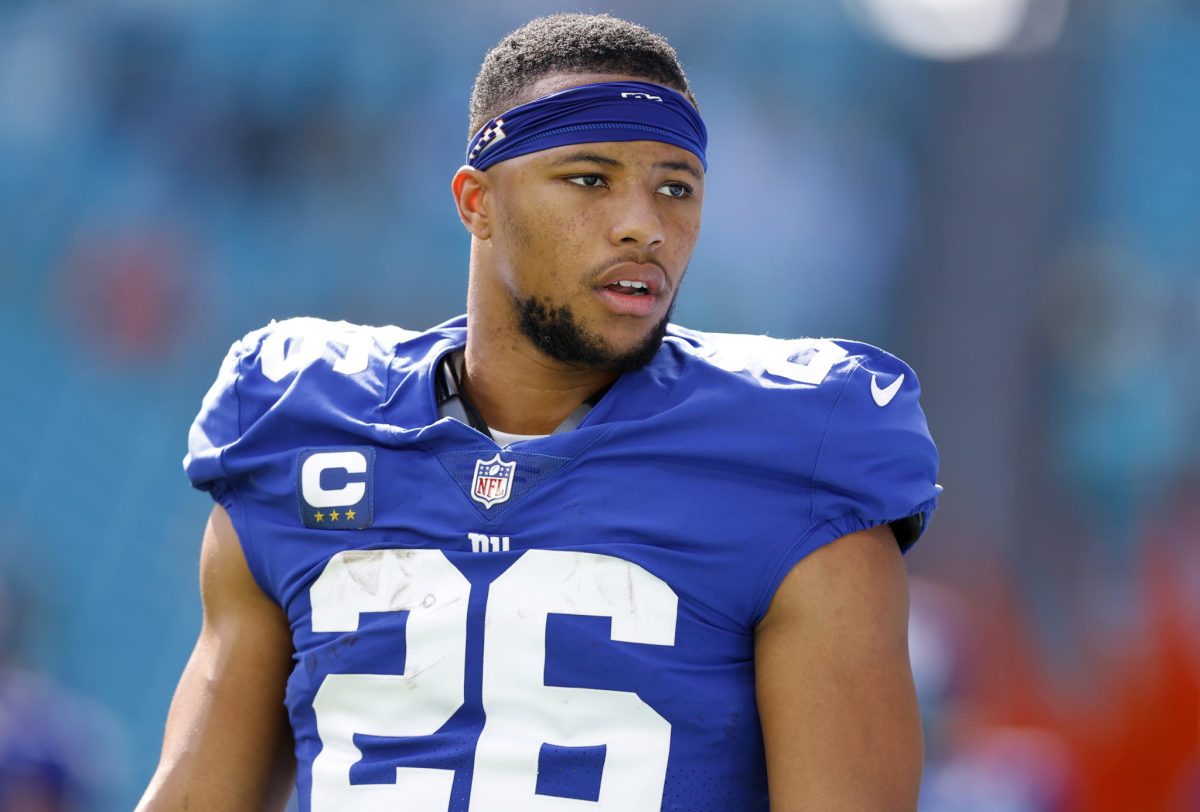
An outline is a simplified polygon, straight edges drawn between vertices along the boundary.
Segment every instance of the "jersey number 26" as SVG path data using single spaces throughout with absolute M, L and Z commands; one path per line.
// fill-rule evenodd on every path
M 612 640 L 666 646 L 674 645 L 678 597 L 664 581 L 633 563 L 610 556 L 580 552 L 529 549 L 491 584 L 486 601 L 481 700 L 486 719 L 476 746 L 470 794 L 471 812 L 524 810 L 554 812 L 580 809 L 579 800 L 536 793 L 539 754 L 544 743 L 567 747 L 606 746 L 598 800 L 588 809 L 630 812 L 661 809 L 672 726 L 633 692 L 544 685 L 546 618 L 551 613 L 610 617 Z M 398 767 L 395 784 L 350 784 L 350 768 L 363 757 L 354 740 L 355 734 L 385 737 L 427 736 L 436 733 L 464 703 L 469 581 L 439 550 L 345 551 L 333 556 L 310 590 L 313 632 L 351 632 L 357 630 L 361 612 L 408 611 L 404 674 L 331 674 L 325 677 L 313 702 L 322 749 L 313 762 L 312 812 L 447 811 L 455 773 L 448 769 Z

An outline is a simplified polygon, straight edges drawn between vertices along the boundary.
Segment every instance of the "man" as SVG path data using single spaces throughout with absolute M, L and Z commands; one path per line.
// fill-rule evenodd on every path
M 304 810 L 875 810 L 915 808 L 921 761 L 920 727 L 906 645 L 907 589 L 901 550 L 915 541 L 936 501 L 936 453 L 926 431 L 912 370 L 881 351 L 856 343 L 706 335 L 668 325 L 668 315 L 699 232 L 707 137 L 673 49 L 642 27 L 605 16 L 565 15 L 535 20 L 490 51 L 475 85 L 468 159 L 451 186 L 471 243 L 468 315 L 423 333 L 296 319 L 254 332 L 233 347 L 190 435 L 187 472 L 218 501 L 205 532 L 201 569 L 204 624 L 169 713 L 162 761 L 139 809 L 272 810 L 285 804 L 293 773 Z

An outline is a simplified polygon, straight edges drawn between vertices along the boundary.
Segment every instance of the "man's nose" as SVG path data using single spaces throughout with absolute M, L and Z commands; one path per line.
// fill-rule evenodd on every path
M 665 242 L 665 230 L 655 193 L 636 189 L 614 203 L 616 213 L 610 233 L 610 238 L 614 245 L 634 245 L 648 249 L 655 249 Z

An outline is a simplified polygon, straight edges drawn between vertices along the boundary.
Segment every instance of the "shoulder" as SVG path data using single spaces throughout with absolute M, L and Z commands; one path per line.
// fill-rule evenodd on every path
M 813 521 L 829 523 L 823 532 L 829 539 L 885 522 L 915 517 L 901 541 L 905 548 L 919 536 L 941 490 L 937 484 L 938 454 L 920 404 L 921 388 L 916 373 L 905 362 L 876 346 L 845 339 L 817 338 L 778 339 L 766 336 L 702 333 L 673 327 L 667 340 L 678 398 L 706 402 L 709 421 L 720 423 L 723 444 L 736 434 L 743 446 L 749 441 L 763 463 L 784 466 L 810 484 Z
M 257 428 L 269 426 L 276 430 L 286 425 L 288 415 L 301 416 L 306 422 L 330 424 L 351 419 L 367 420 L 391 394 L 398 382 L 414 370 L 430 368 L 440 351 L 459 340 L 462 326 L 456 320 L 420 333 L 391 326 L 377 327 L 305 317 L 273 322 L 242 337 L 231 346 L 189 432 L 185 469 L 196 485 L 228 475 L 224 462 L 230 450 Z
M 921 387 L 914 371 L 903 361 L 880 348 L 852 340 L 825 338 L 781 339 L 757 335 L 704 333 L 672 327 L 665 343 L 665 358 L 659 359 L 657 373 L 679 400 L 699 400 L 737 419 L 740 431 L 773 433 L 784 445 L 789 437 L 803 443 L 805 456 L 812 452 L 820 460 L 838 447 L 882 443 L 893 433 L 910 433 L 928 439 L 928 430 L 920 404 Z
M 254 420 L 258 410 L 265 409 L 285 396 L 299 396 L 318 382 L 331 383 L 337 392 L 347 388 L 386 389 L 392 362 L 401 357 L 406 363 L 419 363 L 425 359 L 420 345 L 432 346 L 440 335 L 436 330 L 422 333 L 389 326 L 379 327 L 303 317 L 273 322 L 244 336 L 231 346 L 204 404 L 204 411 L 219 410 L 230 395 L 235 396 L 243 429 Z
M 413 343 L 428 334 L 390 326 L 369 326 L 309 317 L 299 317 L 271 323 L 248 334 L 233 344 L 226 359 L 236 362 L 235 372 L 243 377 L 259 376 L 265 381 L 277 384 L 303 370 L 314 367 L 325 367 L 344 375 L 360 374 L 381 363 L 386 364 L 402 346 Z
M 866 382 L 864 391 L 876 405 L 889 405 L 902 389 L 913 395 L 919 395 L 919 386 L 915 373 L 907 364 L 884 350 L 862 342 L 836 338 L 803 338 L 783 339 L 760 335 L 705 333 L 672 326 L 666 342 L 679 358 L 684 371 L 707 367 L 725 373 L 726 383 L 733 385 L 735 379 L 745 387 L 774 391 L 798 390 L 804 392 L 819 390 L 828 398 L 838 398 L 853 380 Z

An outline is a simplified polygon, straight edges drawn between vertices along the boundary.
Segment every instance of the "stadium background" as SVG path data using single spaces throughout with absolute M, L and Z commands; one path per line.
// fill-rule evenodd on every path
M 927 809 L 1200 810 L 1200 95 L 1200 4 L 1178 0 L 965 0 L 959 4 L 894 0 L 755 0 L 732 7 L 715 0 L 615 2 L 605 8 L 525 0 L 478 3 L 8 3 L 0 4 L 0 547 L 9 660 L 45 674 L 89 710 L 73 717 L 70 758 L 95 794 L 87 810 L 129 809 L 154 768 L 170 692 L 198 631 L 197 550 L 209 498 L 188 488 L 180 467 L 188 424 L 230 341 L 270 319 L 302 314 L 423 328 L 461 312 L 468 244 L 447 190 L 466 141 L 465 104 L 479 59 L 495 40 L 536 13 L 609 9 L 666 34 L 681 54 L 712 132 L 704 230 L 675 317 L 699 329 L 857 337 L 893 349 L 921 373 L 926 411 L 942 453 L 943 507 L 907 562 L 914 577 L 914 652 L 928 727 Z

